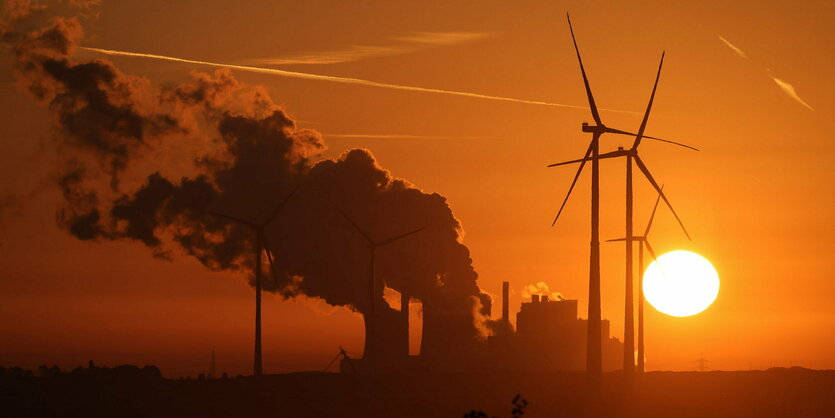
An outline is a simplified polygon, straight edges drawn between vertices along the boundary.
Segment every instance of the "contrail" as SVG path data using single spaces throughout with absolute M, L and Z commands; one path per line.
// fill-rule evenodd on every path
M 430 136 L 424 135 L 402 134 L 331 134 L 323 133 L 323 137 L 338 138 L 348 138 L 371 139 L 494 139 L 497 137 L 485 136 Z
M 814 112 L 814 108 L 807 103 L 797 94 L 795 89 L 793 85 L 785 81 L 774 76 L 769 73 L 769 77 L 776 83 L 783 92 L 791 98 L 810 110 Z
M 766 68 L 765 70 L 766 73 L 786 95 L 808 109 L 814 112 L 814 108 L 802 99 L 797 93 L 793 85 L 783 80 L 772 75 L 770 70 Z M 720 35 L 717 35 L 722 42 L 741 58 L 747 58 L 747 54 Z
M 416 52 L 427 48 L 453 45 L 471 42 L 489 37 L 490 33 L 476 32 L 418 32 L 392 38 L 398 44 L 390 45 L 352 45 L 342 49 L 313 52 L 275 58 L 250 59 L 243 63 L 247 65 L 284 65 L 301 64 L 310 65 L 343 63 L 356 61 L 369 58 L 403 54 Z
M 275 75 L 285 77 L 358 85 L 399 90 L 442 94 L 507 102 L 577 109 L 589 109 L 588 107 L 505 97 L 466 92 L 384 83 L 355 78 L 324 75 L 252 66 L 219 63 L 203 61 L 151 54 L 112 50 L 88 47 L 78 47 L 81 49 L 108 55 L 147 58 L 168 61 L 234 69 L 244 71 Z M 637 114 L 639 112 L 610 109 L 600 109 L 611 112 Z
M 747 58 L 747 54 L 739 48 L 734 45 L 731 43 L 726 39 L 720 35 L 717 35 L 720 40 L 729 48 L 741 58 Z

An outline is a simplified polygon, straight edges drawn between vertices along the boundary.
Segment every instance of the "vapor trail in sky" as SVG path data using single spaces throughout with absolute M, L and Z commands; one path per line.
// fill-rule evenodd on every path
M 442 94 L 499 101 L 555 107 L 578 109 L 588 109 L 588 107 L 531 100 L 520 99 L 466 92 L 384 83 L 355 78 L 324 75 L 252 66 L 218 63 L 151 54 L 113 50 L 87 47 L 78 47 L 84 50 L 110 55 L 145 58 L 176 62 L 234 69 L 244 71 L 275 75 L 285 77 L 358 85 L 399 90 Z M 612 112 L 637 114 L 637 112 L 602 108 L 601 110 Z
M 432 47 L 455 45 L 475 41 L 489 37 L 489 33 L 469 32 L 418 32 L 389 39 L 397 43 L 386 45 L 352 45 L 342 49 L 312 52 L 275 58 L 263 58 L 244 61 L 245 65 L 276 65 L 301 64 L 305 65 L 334 64 L 350 62 L 371 58 L 410 53 Z
M 717 35 L 722 42 L 733 51 L 740 57 L 743 58 L 747 58 L 747 54 L 739 48 L 734 45 L 728 41 L 728 40 L 723 37 L 719 35 Z
M 434 136 L 422 135 L 400 134 L 332 134 L 322 133 L 323 136 L 329 138 L 347 138 L 370 139 L 493 139 L 496 137 L 484 136 Z
M 814 108 L 804 101 L 796 92 L 794 86 L 788 83 L 783 80 L 773 76 L 769 74 L 772 79 L 780 88 L 787 95 L 802 105 L 810 110 L 814 111 Z
M 783 80 L 772 75 L 770 69 L 764 69 L 766 73 L 786 95 L 808 109 L 814 112 L 814 108 L 802 99 L 797 93 L 793 85 Z M 719 39 L 739 57 L 743 59 L 749 58 L 745 52 L 720 35 L 717 35 Z

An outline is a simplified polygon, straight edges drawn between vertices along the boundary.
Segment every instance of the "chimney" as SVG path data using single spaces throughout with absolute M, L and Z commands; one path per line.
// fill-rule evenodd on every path
M 401 346 L 403 344 L 404 354 L 408 359 L 409 353 L 409 309 L 410 293 L 402 292 L 400 296 L 401 303 L 401 307 L 400 311 L 403 331 Z
M 533 294 L 531 298 L 533 303 L 539 303 L 540 301 L 540 295 Z
M 505 281 L 502 284 L 502 321 L 505 323 L 509 323 L 509 282 Z
M 549 302 L 550 300 L 548 295 L 542 295 L 541 297 L 541 301 L 544 302 Z

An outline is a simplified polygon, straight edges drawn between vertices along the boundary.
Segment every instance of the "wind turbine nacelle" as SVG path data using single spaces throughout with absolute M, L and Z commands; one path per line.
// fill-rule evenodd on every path
M 587 122 L 583 122 L 582 125 L 582 131 L 584 132 L 588 132 L 592 133 L 600 131 L 602 127 L 600 126 L 593 125 L 589 125 Z

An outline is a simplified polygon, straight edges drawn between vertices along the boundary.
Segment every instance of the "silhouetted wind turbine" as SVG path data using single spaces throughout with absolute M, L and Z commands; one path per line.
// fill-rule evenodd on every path
M 583 158 L 572 162 L 581 162 L 567 194 L 551 226 L 556 223 L 587 161 L 592 161 L 591 204 L 591 225 L 588 320 L 586 370 L 594 386 L 599 385 L 602 372 L 601 310 L 600 301 L 599 202 L 599 138 L 605 133 L 611 133 L 640 137 L 636 134 L 608 127 L 603 124 L 598 111 L 583 64 L 571 23 L 569 14 L 567 14 L 568 23 L 579 64 L 591 112 L 595 125 L 582 124 L 582 131 L 592 133 L 592 138 L 588 148 Z M 671 143 L 675 142 L 647 136 L 646 138 Z M 675 143 L 686 147 L 686 145 Z M 555 166 L 563 164 L 552 164 Z
M 639 266 L 638 289 L 638 366 L 637 370 L 639 374 L 645 371 L 644 318 L 644 311 L 645 301 L 643 289 L 644 266 L 643 253 L 644 247 L 646 247 L 652 258 L 657 261 L 657 257 L 649 242 L 648 237 L 661 195 L 659 195 L 656 200 L 654 207 L 648 222 L 643 237 L 638 237 L 639 243 Z M 633 241 L 636 239 L 633 236 Z
M 663 52 L 652 92 L 641 124 L 632 146 L 628 151 L 621 148 L 616 151 L 602 154 L 589 158 L 588 154 L 582 159 L 549 165 L 551 167 L 581 162 L 580 171 L 585 162 L 591 159 L 593 164 L 600 159 L 619 157 L 626 157 L 626 237 L 631 237 L 633 233 L 633 200 L 632 177 L 632 164 L 633 160 L 644 175 L 658 192 L 673 213 L 689 239 L 689 235 L 680 219 L 644 164 L 638 153 L 638 147 L 642 140 L 654 99 L 664 59 Z M 626 247 L 626 267 L 625 318 L 624 339 L 623 366 L 626 373 L 634 372 L 634 305 L 633 258 L 633 249 L 630 240 Z M 676 142 L 664 140 L 664 142 L 696 150 L 696 148 Z
M 644 262 L 643 255 L 645 247 L 655 261 L 657 261 L 657 257 L 649 241 L 648 237 L 657 208 L 661 198 L 660 193 L 657 198 L 646 227 L 643 236 L 632 236 L 631 240 L 624 238 L 609 240 L 606 242 L 624 241 L 639 242 L 638 260 L 639 264 L 638 289 L 638 349 L 637 372 L 642 374 L 645 370 L 644 319 L 644 310 L 645 300 L 643 290 Z
M 254 355 L 253 376 L 259 376 L 263 375 L 262 360 L 261 329 L 261 255 L 262 251 L 266 252 L 267 256 L 274 279 L 278 281 L 271 253 L 265 232 L 265 229 L 278 214 L 297 190 L 297 185 L 273 211 L 267 218 L 260 223 L 256 223 L 232 216 L 212 211 L 211 213 L 217 216 L 240 223 L 253 229 L 256 233 L 256 242 L 255 251 L 256 255 L 255 268 L 255 334 Z
M 387 245 L 423 230 L 425 228 L 419 228 L 406 233 L 378 241 L 371 238 L 358 224 L 336 205 L 333 205 L 336 210 L 361 234 L 366 241 L 370 250 L 369 279 L 369 317 L 367 335 L 368 340 L 367 345 L 366 361 L 370 372 L 375 374 L 377 367 L 377 361 L 378 351 L 376 335 L 377 319 L 375 315 L 376 278 L 375 273 L 375 261 L 377 248 Z

